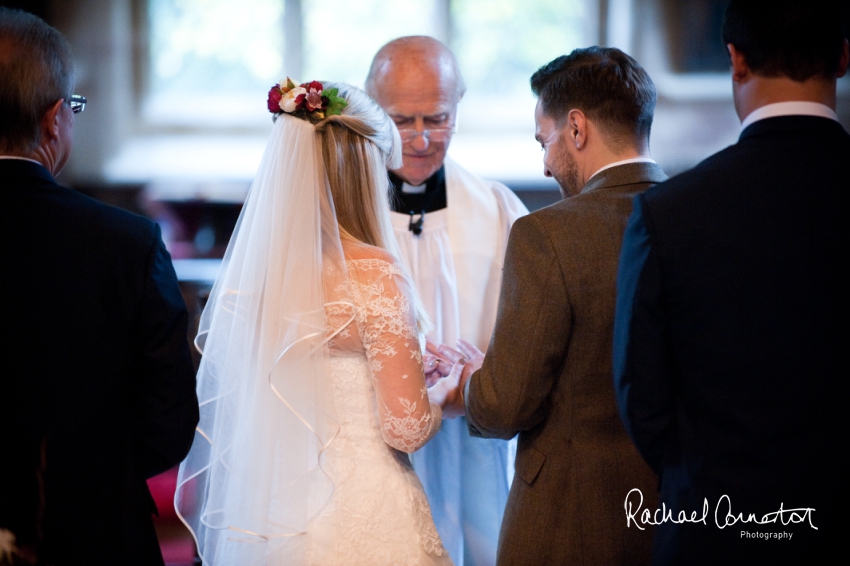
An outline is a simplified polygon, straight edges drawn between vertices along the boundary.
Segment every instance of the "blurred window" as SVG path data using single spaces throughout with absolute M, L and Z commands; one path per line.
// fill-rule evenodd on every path
M 588 43 L 584 33 L 585 2 L 581 0 L 538 0 L 531 2 L 512 0 L 453 0 L 451 4 L 452 46 L 457 55 L 470 93 L 491 95 L 527 95 L 529 91 L 529 78 L 538 67 L 556 57 Z
M 596 42 L 586 34 L 586 5 L 596 6 L 593 0 L 417 0 L 324 0 L 318 3 L 304 0 L 148 0 L 150 35 L 150 80 L 143 112 L 145 123 L 162 126 L 253 128 L 268 125 L 264 99 L 270 86 L 289 72 L 294 80 L 331 79 L 362 86 L 374 53 L 386 42 L 402 35 L 425 34 L 445 40 L 457 56 L 468 87 L 467 99 L 461 110 L 461 131 L 528 128 L 534 103 L 528 84 L 529 77 L 540 65 L 579 46 Z M 286 34 L 301 40 L 286 42 Z M 493 124 L 493 111 L 502 119 Z
M 263 101 L 257 102 L 268 91 L 269 83 L 282 72 L 284 45 L 282 39 L 284 4 L 281 0 L 149 0 L 150 47 L 149 90 L 144 109 L 144 117 L 148 123 L 168 125 L 227 126 L 249 125 L 255 116 L 262 116 Z M 250 111 L 250 104 L 261 107 L 259 112 Z
M 350 83 L 362 87 L 372 59 L 379 48 L 392 39 L 407 35 L 440 35 L 436 12 L 441 0 L 419 0 L 414 2 L 395 0 L 323 0 L 319 2 L 302 1 L 303 19 L 303 42 L 302 61 L 303 77 L 292 77 L 301 81 L 323 79 Z

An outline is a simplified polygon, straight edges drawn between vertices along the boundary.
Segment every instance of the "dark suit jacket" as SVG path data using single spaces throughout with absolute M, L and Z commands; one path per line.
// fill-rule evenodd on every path
M 501 565 L 562 564 L 631 565 L 649 563 L 651 529 L 627 528 L 623 504 L 630 489 L 638 488 L 654 502 L 655 477 L 634 448 L 619 420 L 612 383 L 611 357 L 617 261 L 624 228 L 636 194 L 667 177 L 655 164 L 639 163 L 613 167 L 593 177 L 578 195 L 519 219 L 510 233 L 496 327 L 481 370 L 472 375 L 466 390 L 467 417 L 472 435 L 509 439 L 519 432 L 516 470 L 500 534 L 497 562 Z
M 37 550 L 42 564 L 162 564 L 151 516 L 155 510 L 145 479 L 177 464 L 189 450 L 198 416 L 194 375 L 187 343 L 187 314 L 167 252 L 154 222 L 100 203 L 57 184 L 45 168 L 26 160 L 0 160 L 0 187 L 4 204 L 2 216 L 4 273 L 3 282 L 4 363 L 0 392 L 0 527 L 14 531 L 19 546 Z
M 616 320 L 615 359 L 618 399 L 624 420 L 641 453 L 661 477 L 661 500 L 670 510 L 701 510 L 706 497 L 710 505 L 708 524 L 680 525 L 668 522 L 657 529 L 655 559 L 657 564 L 736 563 L 823 563 L 811 555 L 844 534 L 830 522 L 844 488 L 835 483 L 834 453 L 845 445 L 839 438 L 839 382 L 847 379 L 847 207 L 850 138 L 838 123 L 824 118 L 795 116 L 764 119 L 745 128 L 738 143 L 712 156 L 692 170 L 651 189 L 637 199 L 623 246 Z M 713 516 L 722 495 L 730 497 L 733 513 L 763 514 L 796 507 L 814 507 L 813 524 L 741 524 L 719 529 Z M 773 531 L 794 533 L 791 540 L 764 540 L 740 534 Z M 721 501 L 720 524 L 725 524 L 725 500 Z

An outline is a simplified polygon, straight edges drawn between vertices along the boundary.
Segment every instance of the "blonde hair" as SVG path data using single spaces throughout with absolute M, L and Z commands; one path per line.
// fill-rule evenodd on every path
M 388 169 L 396 169 L 402 166 L 401 140 L 396 126 L 383 109 L 362 90 L 347 84 L 325 82 L 325 88 L 338 88 L 338 92 L 348 103 L 341 115 L 331 116 L 315 124 L 328 183 L 341 238 L 351 239 L 383 249 L 396 258 L 405 269 L 405 274 L 414 292 L 415 287 L 404 263 L 392 228 L 389 205 L 390 191 Z M 413 301 L 420 330 L 424 330 L 429 324 L 427 315 L 418 298 L 418 294 L 414 293 Z

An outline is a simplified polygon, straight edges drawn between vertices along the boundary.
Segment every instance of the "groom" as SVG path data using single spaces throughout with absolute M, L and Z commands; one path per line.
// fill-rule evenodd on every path
M 466 414 L 472 436 L 507 438 L 519 433 L 516 470 L 499 539 L 498 562 L 500 566 L 538 564 L 648 564 L 652 531 L 627 526 L 623 503 L 631 488 L 641 489 L 651 504 L 656 480 L 630 441 L 618 417 L 612 382 L 611 351 L 616 269 L 622 235 L 634 196 L 667 177 L 649 156 L 649 137 L 656 97 L 653 82 L 635 60 L 615 48 L 580 48 L 541 67 L 530 80 L 538 101 L 536 110 L 537 138 L 544 151 L 544 173 L 557 179 L 565 200 L 517 220 L 510 235 L 496 326 L 485 358 L 470 343 L 459 343 L 464 356 L 472 361 L 464 370 Z M 442 346 L 437 352 L 455 363 L 461 354 Z

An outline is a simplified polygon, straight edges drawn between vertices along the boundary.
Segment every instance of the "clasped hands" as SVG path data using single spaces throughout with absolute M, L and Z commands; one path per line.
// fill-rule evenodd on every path
M 444 418 L 455 418 L 465 414 L 464 388 L 471 375 L 481 367 L 485 355 L 473 345 L 463 340 L 459 340 L 455 349 L 443 344 L 438 345 L 431 342 L 426 342 L 426 352 L 423 356 L 423 362 L 430 399 L 441 406 Z

